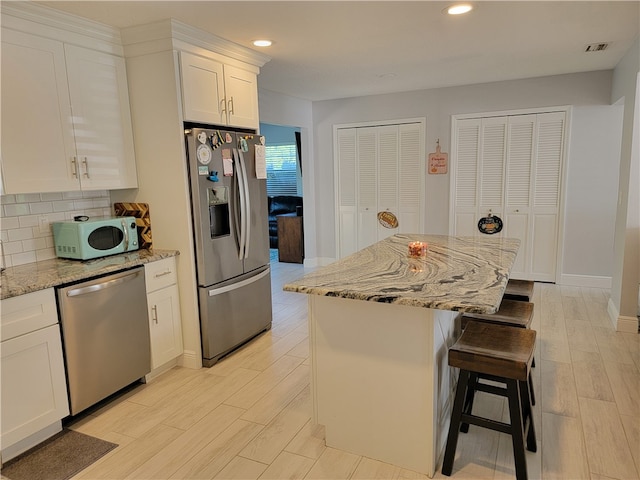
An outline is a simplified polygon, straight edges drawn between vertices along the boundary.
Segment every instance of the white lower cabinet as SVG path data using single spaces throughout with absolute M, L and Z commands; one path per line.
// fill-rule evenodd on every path
M 53 288 L 2 300 L 2 313 L 1 377 L 2 381 L 1 404 L 1 430 L 2 462 L 6 461 L 34 446 L 62 429 L 61 420 L 69 414 L 66 382 L 60 332 Z
M 151 342 L 151 366 L 154 370 L 178 358 L 183 352 L 182 330 L 178 287 L 176 281 L 176 260 L 172 257 L 155 262 L 145 264 L 145 272 L 147 291 L 147 300 L 149 312 L 149 323 Z

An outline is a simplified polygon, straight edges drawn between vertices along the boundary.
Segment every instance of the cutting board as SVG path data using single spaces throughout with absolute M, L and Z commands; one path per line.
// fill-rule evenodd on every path
M 136 218 L 137 229 L 139 245 L 141 249 L 152 249 L 152 240 L 151 223 L 149 205 L 145 203 L 114 203 L 115 216 L 132 216 Z

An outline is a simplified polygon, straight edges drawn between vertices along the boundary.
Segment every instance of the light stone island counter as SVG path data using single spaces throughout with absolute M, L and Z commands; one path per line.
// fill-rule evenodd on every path
M 285 285 L 283 290 L 308 294 L 313 420 L 325 427 L 327 445 L 433 476 L 441 459 L 447 435 L 456 377 L 454 370 L 448 367 L 447 350 L 459 334 L 458 312 L 494 313 L 499 307 L 519 245 L 519 240 L 489 237 L 478 238 L 423 235 L 395 235 Z M 428 250 L 425 258 L 408 258 L 408 244 L 414 241 L 428 242 Z
M 96 259 L 84 261 L 56 258 L 8 268 L 0 275 L 0 298 L 4 299 L 48 288 L 54 287 L 119 271 L 170 257 L 178 256 L 179 252 L 175 250 L 142 249 L 133 252 L 120 254 Z

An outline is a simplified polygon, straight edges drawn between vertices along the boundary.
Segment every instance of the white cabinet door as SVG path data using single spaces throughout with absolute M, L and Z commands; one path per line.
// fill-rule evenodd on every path
M 157 368 L 181 355 L 183 351 L 181 321 L 178 288 L 176 284 L 172 285 L 148 294 L 147 299 L 148 303 L 151 341 L 151 345 L 152 369 Z
M 5 194 L 79 190 L 79 184 L 74 163 L 76 155 L 72 126 L 72 113 L 69 99 L 64 47 L 62 43 L 29 34 L 3 29 L 2 36 L 1 68 L 3 72 L 1 86 L 2 134 L 2 169 Z
M 229 65 L 224 65 L 224 80 L 228 125 L 247 128 L 258 129 L 259 125 L 257 85 L 257 75 L 251 72 Z
M 65 45 L 65 49 L 76 146 L 81 187 L 84 190 L 131 188 L 137 187 L 137 181 L 125 64 L 124 59 L 111 55 L 71 45 Z
M 258 112 L 257 75 L 251 72 L 207 58 L 182 51 L 180 55 L 183 109 L 184 120 L 188 121 L 218 125 L 225 125 L 256 129 L 259 125 Z
M 2 76 L 2 161 L 4 194 L 17 193 L 60 192 L 79 190 L 99 190 L 137 187 L 136 171 L 124 59 L 22 32 L 2 30 L 2 71 L 12 73 Z
M 171 257 L 145 264 L 145 278 L 147 294 L 148 313 L 151 344 L 151 368 L 155 369 L 180 356 L 183 352 L 182 328 L 180 311 L 179 292 L 177 282 L 175 258 Z
M 224 88 L 224 77 L 223 64 L 217 61 L 182 51 L 180 55 L 183 108 L 184 121 L 188 121 L 222 125 L 227 125 Z
M 399 164 L 398 186 L 399 232 L 404 233 L 423 233 L 422 206 L 424 176 L 423 160 L 424 156 L 424 130 L 420 124 L 399 125 L 399 148 L 398 152 Z
M 1 365 L 2 384 L 1 401 L 2 445 L 4 449 L 53 424 L 69 414 L 65 376 L 59 327 L 57 324 L 2 342 Z

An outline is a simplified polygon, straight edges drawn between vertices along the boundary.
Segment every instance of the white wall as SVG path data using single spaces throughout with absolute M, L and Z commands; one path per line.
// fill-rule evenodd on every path
M 607 288 L 611 286 L 611 277 L 613 272 L 615 220 L 617 205 L 619 162 L 621 146 L 623 106 L 580 106 L 573 108 L 571 116 L 570 135 L 570 150 L 568 155 L 567 178 L 565 196 L 565 231 L 562 272 L 563 276 L 561 282 L 565 284 L 590 284 Z
M 313 131 L 312 102 L 258 88 L 258 89 L 260 122 L 263 123 L 286 126 L 299 127 L 301 132 L 302 174 L 304 206 L 304 220 L 305 265 L 313 266 L 317 261 L 317 222 L 316 217 L 317 203 L 317 188 L 313 152 Z M 258 76 L 258 85 L 260 80 Z
M 620 158 L 619 191 L 615 235 L 615 253 L 611 297 L 609 304 L 609 311 L 613 321 L 618 329 L 637 331 L 638 287 L 640 280 L 640 198 L 639 190 L 640 152 L 639 138 L 640 121 L 638 117 L 640 57 L 640 38 L 636 38 L 634 44 L 619 63 L 614 71 L 611 95 L 611 103 L 622 102 L 624 106 L 622 145 Z
M 455 114 L 510 110 L 564 105 L 587 106 L 610 104 L 612 71 L 599 71 L 483 84 L 326 101 L 313 103 L 315 182 L 318 200 L 322 199 L 323 208 L 316 211 L 317 251 L 319 257 L 330 258 L 335 257 L 333 170 L 333 147 L 332 130 L 334 124 L 365 122 L 427 116 L 426 152 L 435 152 L 436 140 L 439 139 L 442 151 L 449 152 L 451 115 Z M 425 224 L 427 233 L 448 234 L 449 175 L 427 175 L 426 186 L 426 213 Z M 571 188 L 581 188 L 573 183 Z

